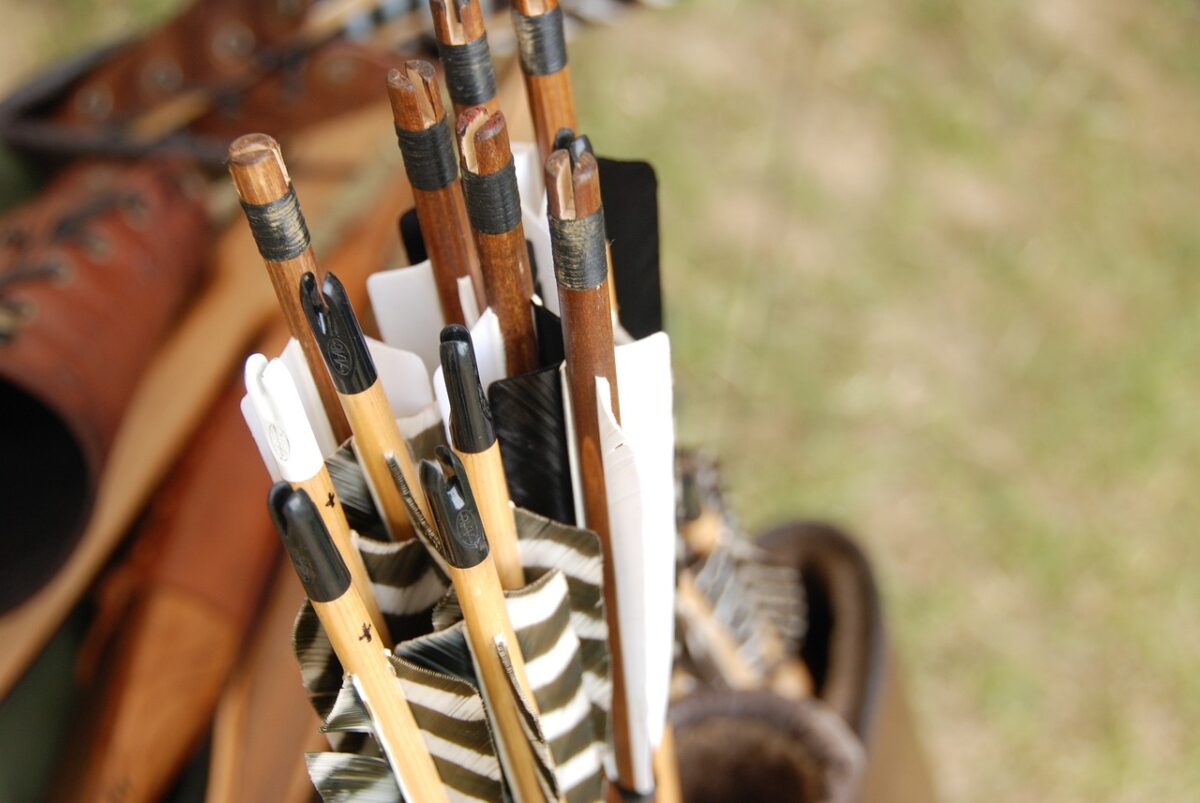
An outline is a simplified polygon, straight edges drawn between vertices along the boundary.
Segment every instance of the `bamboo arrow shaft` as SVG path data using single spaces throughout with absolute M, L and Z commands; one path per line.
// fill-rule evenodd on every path
M 537 760 L 524 728 L 518 700 L 512 693 L 507 674 L 497 649 L 497 642 L 502 641 L 506 648 L 518 687 L 527 704 L 536 715 L 538 711 L 530 687 L 523 657 L 509 618 L 496 568 L 490 558 L 468 569 L 450 568 L 451 577 L 462 611 L 469 642 L 493 724 L 499 738 L 501 755 L 507 776 L 519 803 L 528 803 L 546 800 L 538 775 Z
M 659 744 L 653 755 L 653 766 L 656 785 L 655 794 L 655 803 L 682 803 L 682 788 L 678 770 L 674 730 L 669 721 L 664 727 Z
M 460 458 L 443 446 L 435 450 L 437 462 L 426 460 L 421 463 L 422 487 L 428 497 L 440 538 L 436 544 L 446 564 L 462 613 L 469 645 L 505 775 L 519 803 L 540 803 L 546 799 L 537 756 L 523 715 L 522 701 L 534 717 L 538 716 L 519 642 L 513 629 L 496 568 L 490 554 L 488 535 L 478 508 L 475 494 Z
M 293 489 L 286 482 L 275 483 L 268 496 L 268 507 L 306 594 L 344 670 L 350 675 L 371 719 L 374 732 L 394 772 L 405 800 L 446 802 L 447 796 L 399 681 L 388 660 L 388 652 L 374 631 L 370 616 L 344 562 L 337 551 L 312 498 L 305 491 Z
M 388 455 L 394 455 L 422 514 L 428 518 L 429 512 L 423 495 L 415 491 L 420 488 L 419 478 L 407 444 L 400 432 L 387 401 L 381 383 L 377 380 L 363 392 L 355 394 L 342 394 L 340 398 L 353 431 L 361 465 L 377 500 L 383 520 L 393 538 L 403 540 L 415 535 L 406 505 L 392 477 L 387 461 Z
M 494 442 L 488 449 L 475 454 L 455 450 L 465 469 L 476 499 L 497 574 L 504 589 L 516 589 L 525 586 L 524 571 L 521 564 L 515 520 L 499 448 L 498 442 Z
M 315 475 L 305 481 L 291 483 L 292 487 L 305 491 L 314 502 L 334 544 L 346 565 L 351 577 L 352 587 L 358 590 L 371 622 L 382 646 L 391 647 L 393 643 L 385 620 L 372 590 L 371 582 L 361 555 L 353 544 L 350 527 L 340 500 L 337 495 L 328 471 L 324 468 Z
M 431 756 L 423 740 L 400 683 L 388 662 L 385 649 L 378 639 L 371 637 L 371 617 L 358 594 L 353 589 L 333 601 L 311 603 L 344 669 L 356 678 L 365 704 L 373 719 L 376 735 L 399 779 L 405 799 L 415 801 L 448 801 L 447 796 Z

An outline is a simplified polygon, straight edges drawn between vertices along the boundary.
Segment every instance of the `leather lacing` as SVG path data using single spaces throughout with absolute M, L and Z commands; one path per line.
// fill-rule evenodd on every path
M 34 305 L 13 296 L 14 288 L 41 280 L 64 280 L 71 275 L 71 266 L 61 258 L 33 260 L 26 258 L 34 243 L 29 230 L 14 228 L 0 233 L 0 249 L 16 251 L 16 261 L 11 267 L 0 273 L 0 345 L 12 341 L 23 325 L 34 316 Z M 52 244 L 82 244 L 94 262 L 105 262 L 111 255 L 111 244 L 104 238 L 90 231 L 87 224 L 97 217 L 105 215 L 116 209 L 124 210 L 135 225 L 140 225 L 146 214 L 146 205 L 138 194 L 126 192 L 110 192 L 97 195 L 76 206 L 65 214 L 51 227 L 48 242 Z

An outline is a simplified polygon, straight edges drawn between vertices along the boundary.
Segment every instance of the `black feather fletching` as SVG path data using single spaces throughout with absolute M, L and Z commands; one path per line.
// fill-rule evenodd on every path
M 620 323 L 635 338 L 641 338 L 662 330 L 663 326 L 662 293 L 660 281 L 657 181 L 653 167 L 645 162 L 598 158 L 602 198 L 604 202 L 606 232 L 611 246 L 613 270 Z
M 567 437 L 563 415 L 563 394 L 558 366 L 553 366 L 520 376 L 496 381 L 489 388 L 489 399 L 511 497 L 515 504 L 559 522 L 572 523 L 576 521 L 568 458 Z

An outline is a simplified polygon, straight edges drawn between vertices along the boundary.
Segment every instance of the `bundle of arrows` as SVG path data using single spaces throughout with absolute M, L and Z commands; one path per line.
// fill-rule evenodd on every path
M 643 275 L 658 260 L 654 176 L 646 165 L 599 159 L 577 125 L 566 56 L 563 13 L 554 0 L 519 0 L 511 14 L 528 108 L 502 109 L 482 11 L 477 0 L 431 0 L 439 63 L 412 59 L 395 65 L 384 84 L 416 212 L 400 222 L 412 265 L 369 275 L 370 318 L 350 300 L 360 292 L 318 264 L 281 147 L 267 134 L 245 134 L 229 146 L 228 169 L 292 338 L 277 359 L 255 354 L 246 361 L 243 414 L 272 479 L 265 503 L 307 596 L 292 633 L 301 676 L 331 749 L 307 753 L 308 775 L 325 800 L 678 801 L 680 794 L 667 711 L 672 685 L 711 681 L 729 689 L 766 687 L 803 696 L 808 680 L 792 653 L 801 609 L 793 577 L 722 548 L 721 525 L 701 516 L 679 533 L 669 336 L 662 332 L 656 275 Z M 532 143 L 514 137 L 509 120 L 532 120 Z M 383 339 L 365 336 L 360 320 L 369 320 Z
M 410 801 L 906 802 L 935 800 L 887 653 L 880 600 L 869 561 L 850 536 L 822 522 L 792 521 L 750 538 L 725 506 L 715 462 L 675 445 L 672 344 L 663 326 L 656 175 L 648 163 L 600 157 L 575 111 L 566 34 L 615 15 L 634 0 L 195 0 L 159 30 L 49 70 L 0 103 L 0 143 L 68 165 L 34 200 L 0 216 L 0 406 L 10 405 L 8 448 L 25 457 L 2 466 L 10 503 L 0 538 L 0 735 L 10 726 L 0 761 L 0 799 L 129 803 L 204 798 L 210 803 Z M 66 695 L 39 693 L 39 650 L 80 616 L 89 625 L 74 669 L 90 703 L 81 717 Z M 36 717 L 67 755 L 38 773 L 35 759 L 52 753 L 23 735 Z

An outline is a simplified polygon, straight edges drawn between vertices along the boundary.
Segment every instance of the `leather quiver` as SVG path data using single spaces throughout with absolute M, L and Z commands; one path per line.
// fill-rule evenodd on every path
M 245 388 L 239 378 L 219 397 L 156 496 L 135 535 L 129 557 L 100 583 L 99 606 L 83 657 L 90 663 L 105 654 L 103 679 L 88 689 L 93 711 L 75 721 L 79 742 L 66 758 L 59 780 L 65 794 L 59 800 L 159 800 L 210 722 L 224 681 L 239 658 L 239 649 L 256 616 L 265 585 L 278 556 L 280 542 L 264 503 L 270 481 L 238 406 Z M 105 644 L 118 626 L 119 630 L 111 646 Z
M 4 456 L 0 463 L 0 503 L 4 509 L 0 534 L 0 612 L 17 605 L 45 583 L 67 556 L 87 521 L 101 471 L 123 412 L 142 372 L 176 316 L 201 267 L 207 228 L 207 216 L 191 169 L 182 163 L 151 160 L 132 166 L 96 162 L 79 164 L 60 173 L 33 201 L 0 217 L 0 439 Z
M 805 592 L 808 629 L 799 653 L 812 675 L 815 695 L 841 716 L 864 743 L 869 743 L 885 673 L 886 637 L 881 602 L 870 562 L 853 537 L 836 527 L 819 521 L 799 520 L 778 525 L 758 535 L 756 542 L 772 562 L 792 567 L 799 573 Z
M 865 755 L 860 743 L 841 717 L 818 699 L 790 700 L 766 691 L 724 691 L 692 694 L 674 702 L 671 710 L 682 795 L 684 803 L 851 803 L 857 799 L 865 768 Z

